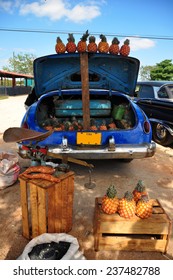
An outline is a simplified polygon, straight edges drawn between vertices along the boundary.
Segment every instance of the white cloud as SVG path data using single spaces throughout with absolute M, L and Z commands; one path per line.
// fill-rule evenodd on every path
M 130 47 L 132 51 L 138 51 L 138 50 L 151 48 L 155 46 L 155 42 L 153 40 L 145 38 L 134 37 L 132 38 L 133 37 L 129 38 L 130 42 Z M 121 40 L 121 45 L 123 44 L 124 40 Z
M 12 13 L 14 9 L 19 7 L 21 3 L 22 2 L 23 2 L 22 0 L 8 1 L 4 0 L 0 0 L 0 9 L 4 10 L 5 12 Z
M 19 12 L 22 15 L 32 14 L 38 17 L 48 17 L 50 20 L 55 21 L 59 20 L 63 18 L 66 20 L 69 20 L 74 22 L 79 23 L 86 21 L 89 21 L 98 16 L 101 14 L 99 5 L 99 1 L 95 1 L 94 5 L 92 1 L 87 4 L 81 2 L 81 3 L 77 4 L 74 6 L 72 6 L 71 1 L 55 0 L 39 0 L 41 1 L 36 1 L 31 3 L 25 4 L 21 4 Z

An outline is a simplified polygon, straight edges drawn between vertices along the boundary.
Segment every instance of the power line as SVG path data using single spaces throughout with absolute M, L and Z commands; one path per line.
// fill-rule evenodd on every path
M 41 30 L 29 29 L 7 28 L 0 28 L 0 31 L 13 32 L 17 32 L 32 33 L 36 33 L 53 34 L 65 34 L 72 33 L 78 35 L 80 35 L 84 33 L 80 31 L 66 31 L 58 30 L 54 31 L 48 30 Z M 161 36 L 153 35 L 138 35 L 140 36 L 134 35 L 120 34 L 108 33 L 104 33 L 105 36 L 110 37 L 108 36 L 115 37 L 113 36 L 122 37 L 136 38 L 149 39 L 166 40 L 173 40 L 173 37 L 171 36 L 165 36 L 159 35 Z M 92 35 L 99 35 L 103 32 L 92 32 Z

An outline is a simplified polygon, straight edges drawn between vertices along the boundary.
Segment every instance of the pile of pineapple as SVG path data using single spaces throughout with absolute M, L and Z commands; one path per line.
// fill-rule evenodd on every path
M 89 35 L 88 30 L 83 34 L 83 35 L 80 40 L 76 45 L 75 43 L 75 39 L 72 33 L 68 34 L 68 38 L 67 39 L 68 43 L 65 45 L 62 41 L 60 37 L 57 37 L 56 42 L 55 49 L 56 53 L 61 54 L 66 52 L 69 53 L 75 53 L 76 51 L 80 53 L 86 52 L 95 53 L 97 52 L 102 53 L 108 53 L 116 55 L 120 54 L 120 55 L 124 56 L 128 56 L 130 52 L 130 48 L 129 43 L 130 43 L 129 39 L 126 39 L 121 47 L 119 47 L 119 40 L 115 37 L 114 37 L 110 46 L 109 45 L 107 41 L 107 37 L 102 34 L 100 36 L 100 41 L 97 47 L 96 41 L 96 38 L 93 36 L 89 36 Z M 89 42 L 87 46 L 87 41 L 88 37 L 89 37 Z
M 129 219 L 135 216 L 135 215 L 142 219 L 149 218 L 152 214 L 152 201 L 148 196 L 143 180 L 139 180 L 136 186 L 132 192 L 128 191 L 125 192 L 124 197 L 120 199 L 117 197 L 117 193 L 116 189 L 114 185 L 110 185 L 107 190 L 106 194 L 102 199 L 101 207 L 104 213 L 109 214 L 111 214 L 118 213 L 121 217 Z
M 70 118 L 60 119 L 59 119 L 55 117 L 51 117 L 46 119 L 47 120 L 42 121 L 40 125 L 46 130 L 63 131 L 82 131 L 83 129 L 83 121 L 82 119 L 78 119 L 74 116 Z M 113 130 L 118 129 L 115 123 L 114 122 L 113 118 L 106 119 L 100 120 L 94 119 L 96 118 L 91 118 L 90 121 L 90 125 L 89 129 L 92 131 L 96 131 L 98 130 L 102 131 L 109 130 Z

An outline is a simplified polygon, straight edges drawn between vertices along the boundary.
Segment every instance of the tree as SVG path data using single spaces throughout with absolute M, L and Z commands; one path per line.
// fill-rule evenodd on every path
M 169 59 L 165 60 L 161 62 L 156 64 L 156 66 L 152 69 L 151 70 L 150 75 L 152 80 L 162 80 L 173 81 L 173 67 L 172 60 L 167 60 Z
M 154 66 L 141 66 L 140 68 L 139 77 L 140 75 L 140 80 L 151 80 L 150 73 Z
M 9 66 L 4 66 L 3 69 L 4 70 L 12 72 L 15 72 L 25 74 L 33 74 L 33 62 L 36 57 L 32 54 L 25 53 L 25 54 L 20 53 L 18 54 L 13 53 L 13 57 L 9 58 Z

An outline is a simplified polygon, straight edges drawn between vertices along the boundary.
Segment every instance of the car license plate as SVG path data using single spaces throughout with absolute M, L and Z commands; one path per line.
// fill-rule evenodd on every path
M 77 144 L 80 145 L 80 144 L 87 145 L 100 145 L 101 143 L 101 133 L 93 132 L 78 132 L 77 135 Z

